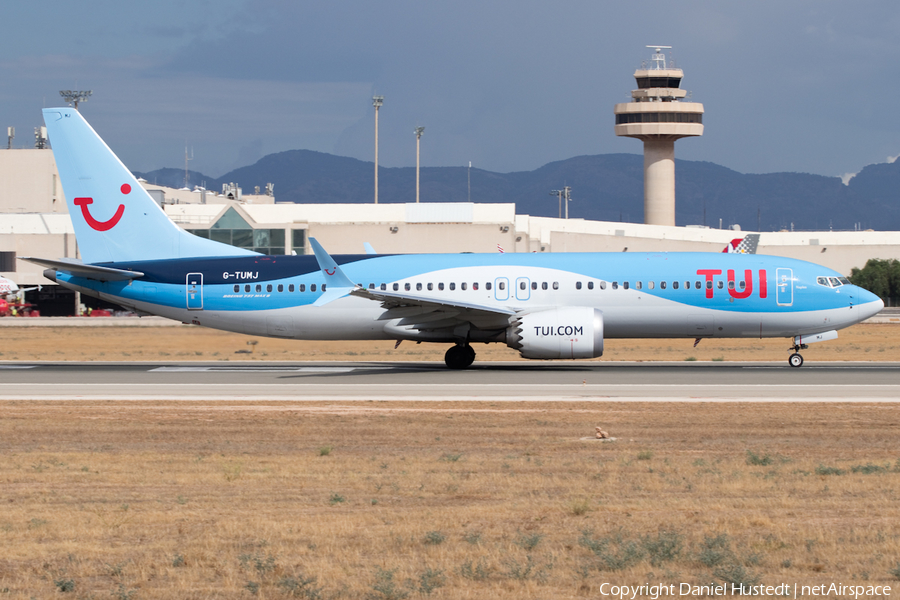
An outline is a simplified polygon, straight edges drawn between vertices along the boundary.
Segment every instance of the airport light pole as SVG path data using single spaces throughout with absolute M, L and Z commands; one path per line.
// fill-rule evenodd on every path
M 558 197 L 559 207 L 559 218 L 562 218 L 562 198 L 564 191 L 562 190 L 553 190 L 550 192 L 550 196 L 555 195 Z
M 72 104 L 77 111 L 79 102 L 85 102 L 92 94 L 92 90 L 83 91 L 71 90 L 61 90 L 59 93 L 66 102 Z
M 420 199 L 420 140 L 425 128 L 420 126 L 415 127 L 416 141 L 416 203 L 419 203 Z
M 571 200 L 571 187 L 566 185 L 563 189 L 563 195 L 565 202 L 565 219 L 568 219 L 568 205 Z
M 374 203 L 378 204 L 378 122 L 379 110 L 383 103 L 384 96 L 373 96 L 373 105 L 375 109 L 375 151 L 374 160 L 375 164 L 374 183 Z

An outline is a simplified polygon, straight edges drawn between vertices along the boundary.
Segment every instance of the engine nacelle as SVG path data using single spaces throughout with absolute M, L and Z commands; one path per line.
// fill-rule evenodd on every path
M 562 307 L 554 309 L 549 309 L 518 316 L 507 330 L 506 342 L 509 347 L 519 350 L 523 358 L 538 359 L 572 359 L 593 358 L 601 356 L 603 352 L 603 319 L 601 310 L 588 307 Z

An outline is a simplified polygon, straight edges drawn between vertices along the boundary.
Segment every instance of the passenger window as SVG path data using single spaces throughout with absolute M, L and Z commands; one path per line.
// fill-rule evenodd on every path
M 306 290 L 306 285 L 304 284 L 299 284 L 299 292 L 305 292 Z
M 735 288 L 735 282 L 733 281 L 729 281 L 728 283 L 728 287 L 730 290 L 734 290 Z
M 660 284 L 660 289 L 666 289 L 666 283 L 665 281 L 661 281 Z
M 326 284 L 323 283 L 321 287 L 321 291 L 324 292 L 326 291 Z
M 460 286 L 461 290 L 465 291 L 467 288 L 467 283 L 464 282 L 460 284 Z
M 577 281 L 575 286 L 577 290 L 583 289 L 582 288 L 582 282 L 579 281 L 578 283 Z
M 312 292 L 316 292 L 316 284 L 311 284 L 310 287 L 310 291 Z
M 375 284 L 373 283 L 369 283 L 368 288 L 374 290 L 375 288 Z
M 410 291 L 411 289 L 411 284 L 409 283 L 405 283 L 404 287 L 405 291 Z
M 829 280 L 833 288 L 834 287 L 839 287 L 843 284 L 835 277 L 831 277 Z
M 502 281 L 498 283 L 498 287 L 500 290 L 504 290 L 506 289 L 505 282 Z
M 291 294 L 292 293 L 295 291 L 295 286 L 294 284 L 290 284 L 288 288 L 288 290 Z
M 386 291 L 387 289 L 387 287 L 385 283 L 381 283 L 380 285 L 380 289 L 383 291 Z
M 427 289 L 428 291 L 432 291 L 433 289 L 433 283 L 428 283 L 427 285 Z
M 438 290 L 443 291 L 444 289 L 444 283 L 440 282 L 442 283 L 438 283 Z
M 594 282 L 590 281 L 587 284 L 587 286 L 589 290 L 593 290 L 594 288 Z
M 282 292 L 284 291 L 284 287 L 283 284 L 278 284 L 277 289 L 278 292 Z
M 740 281 L 739 284 L 739 286 L 741 290 L 745 289 L 746 285 L 744 281 Z
M 267 292 L 272 292 L 273 288 L 274 287 L 270 284 L 267 284 L 266 289 Z
M 605 290 L 606 288 L 606 282 L 601 280 L 599 285 L 601 290 Z
M 251 287 L 248 283 L 245 287 L 244 291 L 246 292 L 250 292 L 251 291 Z
M 454 282 L 451 282 L 449 285 L 449 290 L 453 291 L 454 290 L 456 289 L 456 286 Z
M 558 290 L 559 288 L 559 283 L 557 282 L 553 282 L 552 287 L 554 290 Z
M 700 281 L 696 281 L 695 284 L 695 289 L 701 289 L 702 285 Z
M 549 287 L 547 282 L 543 282 L 541 285 L 542 290 L 547 290 L 548 288 Z
M 684 289 L 689 290 L 691 286 L 689 281 L 686 281 L 684 285 Z
M 398 283 L 394 283 L 392 287 L 393 289 L 393 291 L 399 291 L 399 285 Z
M 235 285 L 234 288 L 234 292 L 237 293 L 240 291 L 240 285 Z
M 678 281 L 674 281 L 672 284 L 673 289 L 679 289 L 679 283 Z
M 531 289 L 533 290 L 537 290 L 537 282 L 532 282 L 531 285 Z
M 655 282 L 651 281 L 649 281 L 648 284 L 648 289 L 652 289 L 651 290 L 655 288 Z
M 635 288 L 639 290 L 642 289 L 642 283 L 641 281 L 637 281 L 635 285 Z
M 717 285 L 718 289 L 723 289 L 723 280 L 722 282 L 721 280 L 717 282 Z
M 262 291 L 262 286 L 259 284 L 258 283 L 255 287 L 255 291 L 258 293 Z
M 417 283 L 416 285 L 416 289 L 417 291 L 421 291 L 423 288 L 422 284 L 421 283 Z
M 488 281 L 485 285 L 485 289 L 488 291 L 490 291 L 492 287 L 492 284 L 489 282 Z
M 522 281 L 521 283 L 520 281 L 520 288 L 521 290 L 525 290 L 527 287 L 526 282 Z
M 473 291 L 477 291 L 479 289 L 479 285 L 477 282 L 473 282 L 472 287 Z
M 713 288 L 713 284 L 712 280 L 708 280 L 706 283 L 706 289 L 712 290 L 711 289 Z
M 625 281 L 623 284 L 623 289 L 627 290 L 628 288 L 629 290 L 629 282 Z
M 612 284 L 611 288 L 614 290 L 618 289 L 618 282 L 614 281 Z

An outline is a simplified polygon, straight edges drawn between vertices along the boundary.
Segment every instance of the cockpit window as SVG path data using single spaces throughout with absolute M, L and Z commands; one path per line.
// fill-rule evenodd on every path
M 830 287 L 830 285 L 827 277 L 824 277 L 821 276 L 817 277 L 817 283 L 820 285 L 827 286 L 825 287 Z
M 832 286 L 833 287 L 839 287 L 843 285 L 837 277 L 830 277 L 829 279 Z
M 838 279 L 845 285 L 851 285 L 851 281 L 848 278 L 844 277 L 839 277 Z

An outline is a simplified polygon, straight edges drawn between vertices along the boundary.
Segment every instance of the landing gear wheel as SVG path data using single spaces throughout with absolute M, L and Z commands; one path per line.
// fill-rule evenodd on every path
M 448 368 L 458 370 L 464 369 L 468 367 L 474 362 L 475 356 L 475 352 L 469 344 L 464 345 L 455 345 L 448 349 L 445 355 L 445 363 Z
M 796 368 L 801 367 L 804 361 L 803 357 L 798 353 L 793 353 L 789 358 L 789 365 Z

